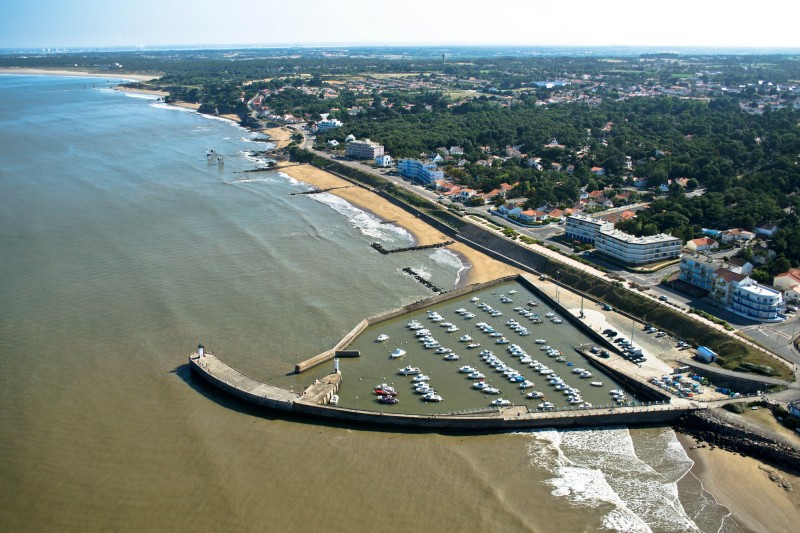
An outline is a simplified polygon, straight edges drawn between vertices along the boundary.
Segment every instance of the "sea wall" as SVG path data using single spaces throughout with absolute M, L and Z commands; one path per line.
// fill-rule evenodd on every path
M 523 414 L 519 416 L 504 416 L 499 413 L 488 415 L 422 415 L 398 414 L 373 411 L 367 411 L 296 402 L 293 407 L 294 413 L 344 422 L 385 427 L 399 427 L 407 429 L 472 431 L 479 432 L 502 431 L 542 428 L 563 428 L 596 427 L 615 425 L 646 425 L 672 423 L 679 419 L 685 414 L 686 410 L 672 407 L 648 407 L 584 410 L 578 410 L 568 413 L 556 413 Z
M 777 385 L 786 385 L 787 383 L 780 380 L 766 378 L 753 374 L 732 375 L 732 372 L 719 369 L 688 359 L 683 359 L 679 361 L 682 365 L 689 366 L 693 372 L 698 374 L 707 378 L 716 386 L 724 387 L 742 393 L 755 393 L 765 391 L 771 387 Z

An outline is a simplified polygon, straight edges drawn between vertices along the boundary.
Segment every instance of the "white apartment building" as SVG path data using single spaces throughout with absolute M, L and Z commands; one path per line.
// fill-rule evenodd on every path
M 444 180 L 444 172 L 438 169 L 435 163 L 431 161 L 424 161 L 413 159 L 399 159 L 397 162 L 398 173 L 402 176 L 407 177 L 418 183 L 425 185 L 432 184 L 438 180 Z
M 375 159 L 384 155 L 384 148 L 383 146 L 368 139 L 358 140 L 347 143 L 346 152 L 346 156 L 358 159 Z
M 566 218 L 565 230 L 567 237 L 579 240 L 590 243 L 595 243 L 598 233 L 602 230 L 613 230 L 613 224 L 587 215 L 576 213 Z
M 332 129 L 342 127 L 343 123 L 336 119 L 327 119 L 317 122 L 317 133 L 324 133 Z
M 664 261 L 680 257 L 682 244 L 681 239 L 665 234 L 639 237 L 614 229 L 601 229 L 594 243 L 598 251 L 628 264 L 639 265 Z

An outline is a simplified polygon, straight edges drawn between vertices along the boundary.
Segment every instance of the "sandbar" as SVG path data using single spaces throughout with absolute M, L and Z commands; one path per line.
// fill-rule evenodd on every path
M 333 187 L 348 187 L 329 191 L 357 207 L 371 212 L 383 220 L 390 221 L 407 230 L 414 236 L 417 245 L 429 245 L 452 239 L 415 216 L 366 189 L 356 186 L 330 173 L 307 164 L 283 164 L 277 169 L 293 178 L 321 189 Z M 518 270 L 491 258 L 461 243 L 455 243 L 446 248 L 461 256 L 470 266 L 462 281 L 466 283 L 480 283 L 506 276 L 518 274 Z
M 694 463 L 691 471 L 701 482 L 704 488 L 729 510 L 738 524 L 747 531 L 762 532 L 790 531 L 795 529 L 800 522 L 800 478 L 777 468 L 765 464 L 755 459 L 737 454 L 720 448 L 696 448 L 696 443 L 692 437 L 678 433 L 678 438 Z M 781 481 L 787 482 L 793 487 L 791 491 L 781 486 Z

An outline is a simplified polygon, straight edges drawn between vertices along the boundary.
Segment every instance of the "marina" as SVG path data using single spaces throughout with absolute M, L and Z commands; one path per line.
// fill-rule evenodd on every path
M 514 307 L 510 295 L 524 291 L 535 293 L 545 314 L 569 317 L 569 312 L 535 289 L 534 281 L 520 275 L 426 300 L 361 321 L 335 348 L 298 365 L 297 372 L 309 371 L 310 376 L 318 376 L 302 394 L 268 386 L 238 373 L 201 348 L 189 358 L 192 371 L 235 396 L 266 407 L 317 417 L 360 423 L 425 428 L 491 431 L 517 428 L 593 426 L 615 424 L 651 424 L 672 421 L 688 411 L 705 408 L 699 403 L 671 400 L 670 396 L 640 377 L 625 372 L 621 365 L 607 366 L 594 339 L 575 327 L 535 322 L 537 316 L 526 317 L 541 337 L 531 338 L 517 319 L 501 319 L 502 314 L 526 314 L 526 308 Z M 466 342 L 488 340 L 498 331 L 502 335 L 481 350 L 462 351 Z M 340 361 L 336 354 L 357 353 L 358 357 Z M 449 331 L 453 328 L 474 331 L 475 336 Z M 326 373 L 325 367 L 333 362 L 334 373 Z M 392 364 L 402 356 L 406 366 Z M 370 328 L 379 328 L 382 333 L 376 337 Z M 389 357 L 378 355 L 390 348 Z

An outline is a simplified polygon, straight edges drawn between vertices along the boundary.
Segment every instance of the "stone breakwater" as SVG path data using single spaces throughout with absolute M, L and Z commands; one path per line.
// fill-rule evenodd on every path
M 800 471 L 800 450 L 777 440 L 773 437 L 757 433 L 751 429 L 740 427 L 727 420 L 725 415 L 715 410 L 700 410 L 688 412 L 673 426 L 676 431 L 689 435 L 708 444 L 765 461 L 774 465 Z
M 445 241 L 443 242 L 426 245 L 406 247 L 402 248 L 388 249 L 384 248 L 381 243 L 375 242 L 370 245 L 373 248 L 384 255 L 403 252 L 441 248 L 455 243 L 452 241 Z

